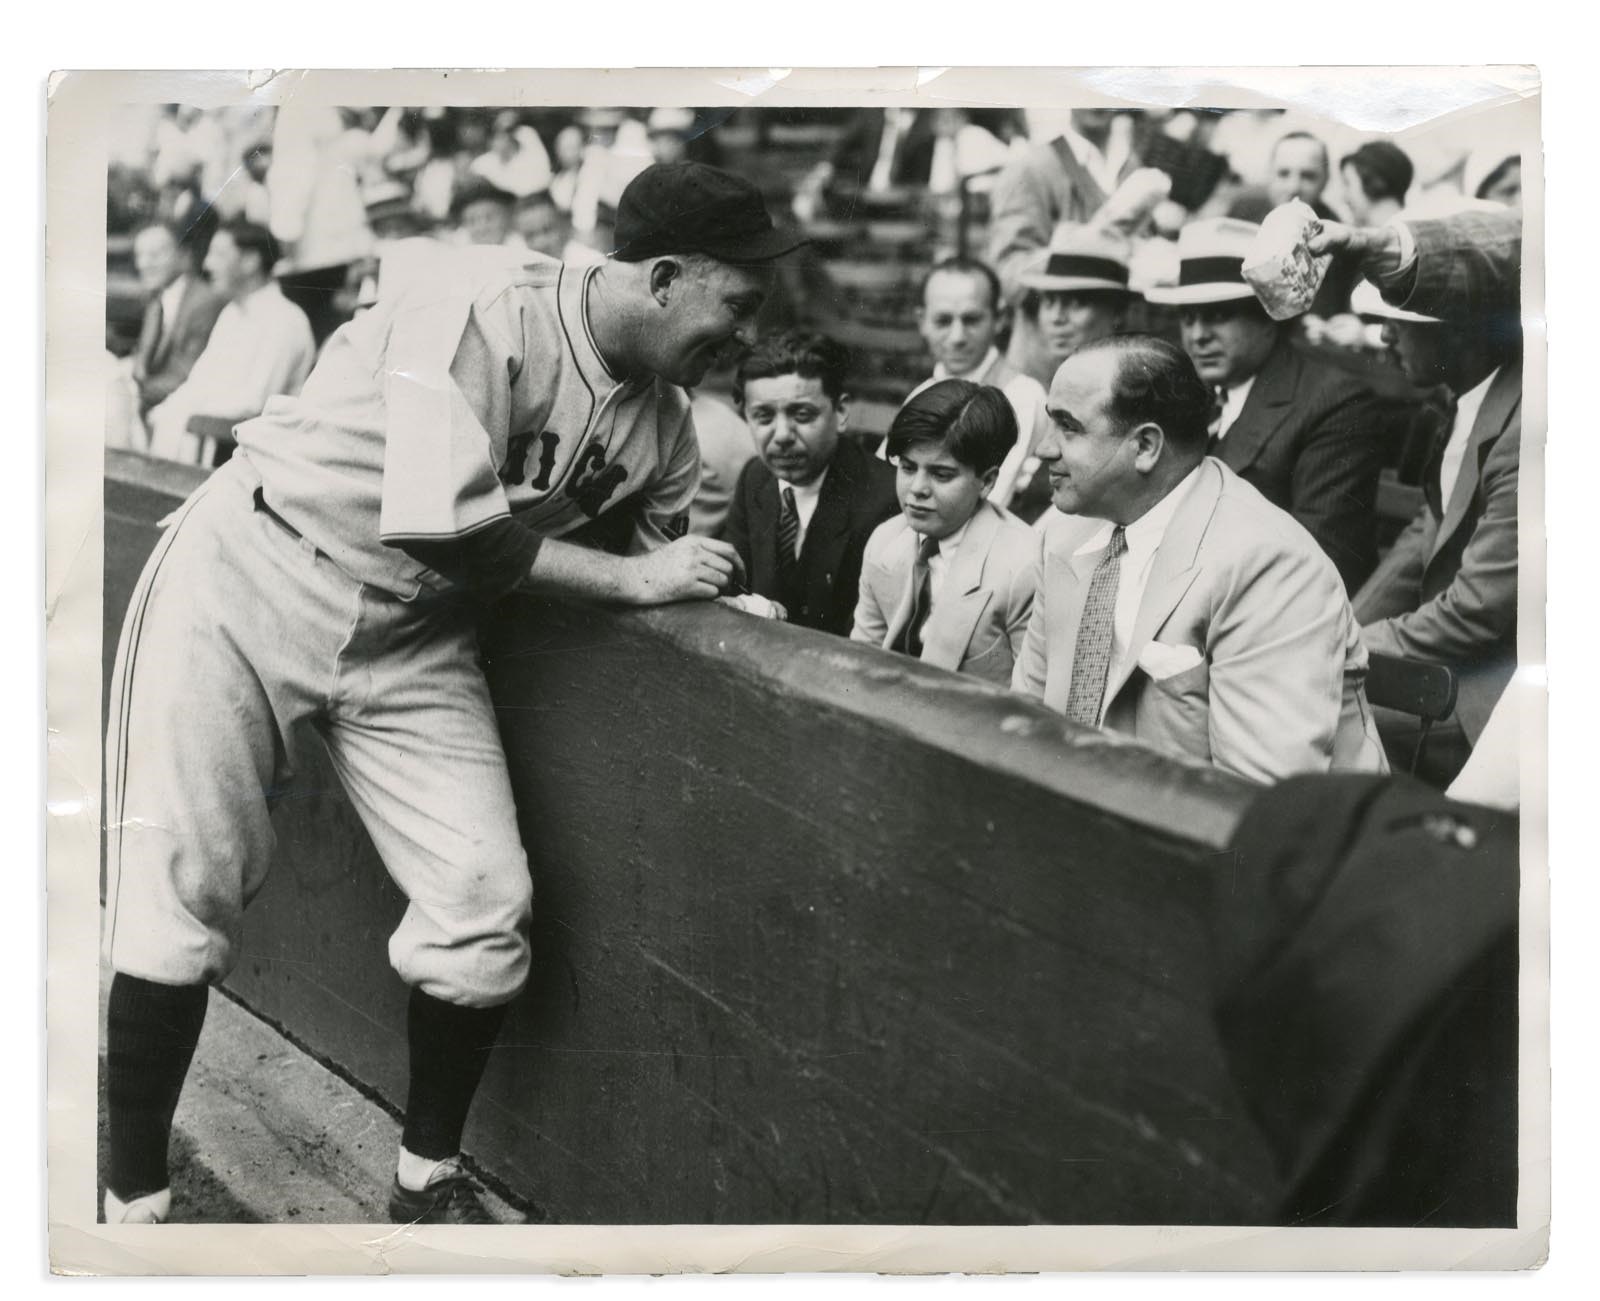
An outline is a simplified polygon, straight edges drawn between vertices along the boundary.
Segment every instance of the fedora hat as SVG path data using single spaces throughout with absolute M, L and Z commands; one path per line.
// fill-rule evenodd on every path
M 1354 314 L 1389 320 L 1423 323 L 1438 323 L 1440 318 L 1410 311 L 1392 305 L 1384 300 L 1378 288 L 1368 280 L 1363 280 L 1354 287 L 1351 296 L 1351 309 Z
M 1129 294 L 1130 253 L 1125 241 L 1107 233 L 1079 225 L 1064 224 L 1056 228 L 1044 259 L 1022 274 L 1021 282 L 1026 288 L 1043 291 L 1118 291 Z
M 1179 232 L 1178 245 L 1179 266 L 1176 286 L 1149 287 L 1144 296 L 1153 303 L 1178 306 L 1217 303 L 1255 298 L 1254 290 L 1244 280 L 1242 267 L 1260 227 L 1255 223 L 1229 217 L 1192 221 Z

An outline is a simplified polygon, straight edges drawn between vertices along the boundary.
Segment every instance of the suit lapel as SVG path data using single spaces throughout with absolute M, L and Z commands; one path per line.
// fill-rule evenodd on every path
M 1220 498 L 1223 482 L 1221 469 L 1202 461 L 1199 478 L 1170 521 L 1152 563 L 1151 571 L 1136 618 L 1130 643 L 1120 662 L 1114 665 L 1105 700 L 1112 703 L 1130 677 L 1142 652 L 1191 586 L 1198 573 L 1197 560 L 1199 549 Z
M 1292 410 L 1295 384 L 1295 360 L 1289 345 L 1280 342 L 1258 374 L 1239 416 L 1223 438 L 1216 455 L 1238 473 L 1255 461 Z
M 883 645 L 886 649 L 892 647 L 909 620 L 912 597 L 912 582 L 915 566 L 915 555 L 918 543 L 918 535 L 908 528 L 898 540 L 892 558 L 893 566 L 890 571 L 897 583 L 896 603 L 888 623 Z
M 1480 481 L 1482 462 L 1492 445 L 1505 430 L 1519 409 L 1521 393 L 1521 358 L 1503 366 L 1491 384 L 1475 417 L 1449 503 L 1445 503 L 1443 515 L 1428 558 L 1432 559 L 1462 523 L 1469 511 Z
M 837 567 L 837 561 L 842 549 L 842 540 L 849 528 L 854 476 L 848 444 L 842 441 L 825 479 L 801 549 L 801 565 L 809 578 L 820 570 L 830 572 Z
M 138 349 L 138 364 L 142 375 L 150 375 L 156 368 L 156 351 L 159 341 L 159 324 L 158 319 L 160 311 L 159 295 L 147 304 L 142 324 L 140 341 Z
M 957 671 L 970 645 L 974 629 L 994 594 L 982 587 L 985 563 L 1000 528 L 1000 517 L 997 510 L 982 502 L 972 519 L 946 574 L 944 582 L 923 635 L 923 661 Z
M 191 295 L 195 292 L 197 281 L 195 277 L 190 276 L 185 278 L 185 284 L 172 320 L 163 322 L 162 336 L 154 346 L 151 364 L 153 369 L 159 369 L 164 363 L 173 345 L 179 326 L 190 304 Z

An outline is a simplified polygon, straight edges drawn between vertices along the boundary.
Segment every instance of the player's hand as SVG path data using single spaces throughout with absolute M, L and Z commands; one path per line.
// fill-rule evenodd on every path
M 1315 257 L 1329 252 L 1342 261 L 1354 261 L 1368 279 L 1376 281 L 1394 274 L 1401 269 L 1401 245 L 1399 232 L 1392 226 L 1359 227 L 1333 221 L 1321 221 L 1307 242 L 1308 251 Z
M 714 598 L 737 582 L 743 583 L 743 565 L 733 544 L 690 534 L 631 561 L 629 598 L 636 604 L 652 605 L 684 600 Z

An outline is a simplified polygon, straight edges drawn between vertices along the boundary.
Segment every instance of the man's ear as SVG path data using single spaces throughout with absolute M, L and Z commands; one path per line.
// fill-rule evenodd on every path
M 664 257 L 655 261 L 651 268 L 649 281 L 651 294 L 659 304 L 665 306 L 672 294 L 674 288 L 683 276 L 684 268 L 680 262 L 670 257 Z
M 981 497 L 987 499 L 996 483 L 1000 466 L 996 465 L 992 467 L 979 476 L 979 480 L 982 490 Z
M 842 391 L 835 403 L 837 415 L 836 428 L 841 434 L 847 430 L 848 422 L 848 407 L 850 400 L 850 394 Z
M 1156 468 L 1165 452 L 1165 434 L 1158 424 L 1147 422 L 1136 427 L 1130 435 L 1135 445 L 1135 468 L 1142 473 L 1150 473 Z

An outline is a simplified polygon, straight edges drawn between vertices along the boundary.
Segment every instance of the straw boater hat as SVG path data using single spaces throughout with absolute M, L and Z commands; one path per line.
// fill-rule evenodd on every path
M 1217 303 L 1255 298 L 1254 290 L 1243 279 L 1242 265 L 1260 228 L 1256 223 L 1229 218 L 1193 221 L 1182 228 L 1178 241 L 1179 269 L 1177 286 L 1150 287 L 1144 296 L 1153 303 L 1179 306 Z
M 1019 277 L 1026 288 L 1041 291 L 1118 291 L 1129 294 L 1129 251 L 1125 241 L 1104 232 L 1077 225 L 1062 225 L 1055 230 L 1045 259 Z
M 1391 320 L 1424 323 L 1438 323 L 1440 318 L 1410 311 L 1392 305 L 1383 299 L 1378 288 L 1368 280 L 1362 280 L 1353 290 L 1351 296 L 1351 311 L 1358 315 Z

